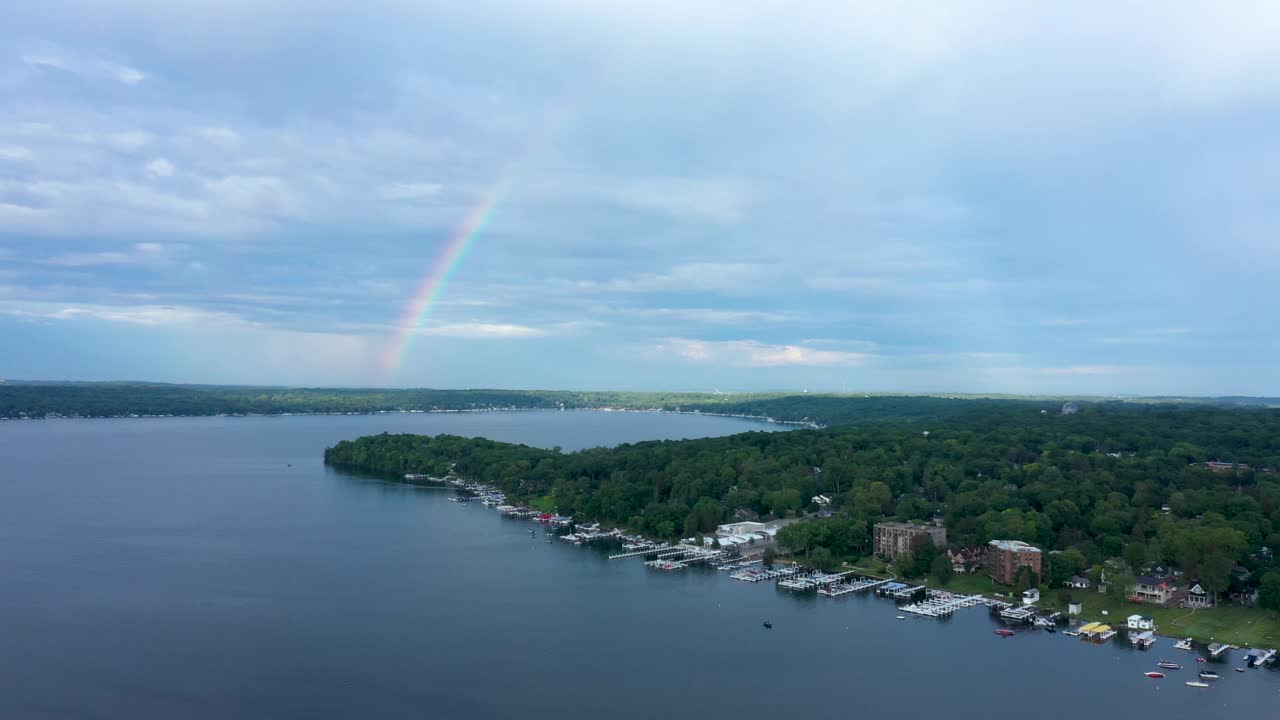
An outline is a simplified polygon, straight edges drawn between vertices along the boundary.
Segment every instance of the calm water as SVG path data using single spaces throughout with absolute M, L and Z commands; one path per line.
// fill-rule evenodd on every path
M 506 520 L 477 504 L 447 503 L 448 491 L 420 489 L 345 476 L 322 466 L 321 450 L 339 440 L 379 431 L 451 432 L 567 449 L 645 439 L 716 435 L 768 427 L 730 419 L 631 413 L 538 412 L 443 415 L 0 422 L 0 718 L 453 718 L 862 717 L 883 712 L 911 718 L 939 712 L 951 718 L 1034 717 L 1270 718 L 1280 716 L 1280 673 L 1216 667 L 1225 677 L 1211 690 L 1186 689 L 1187 669 L 1156 683 L 1140 676 L 1162 655 L 1192 660 L 1164 640 L 1150 653 L 1086 645 L 1059 635 L 1029 634 L 1000 640 L 982 609 L 965 610 L 951 621 L 895 621 L 893 605 L 877 599 L 796 597 L 764 583 L 748 585 L 707 569 L 668 573 L 647 570 L 636 560 L 610 562 L 593 550 L 529 539 L 529 522 Z

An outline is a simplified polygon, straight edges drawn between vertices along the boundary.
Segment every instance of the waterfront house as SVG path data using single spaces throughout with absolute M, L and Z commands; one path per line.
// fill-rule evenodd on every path
M 1068 605 L 1068 614 L 1074 616 L 1079 616 L 1082 612 L 1082 603 L 1078 602 L 1070 602 Z
M 1207 608 L 1213 605 L 1212 596 L 1196 581 L 1188 591 L 1184 604 L 1190 608 Z
M 831 504 L 832 498 L 822 494 L 819 494 L 810 499 L 812 502 L 820 507 L 825 508 Z
M 1127 630 L 1135 631 L 1153 631 L 1156 629 L 1154 620 L 1149 617 L 1136 614 L 1128 616 L 1126 623 Z
M 1074 589 L 1088 589 L 1090 585 L 1090 581 L 1087 577 L 1080 575 L 1076 575 L 1065 581 L 1063 586 Z
M 986 554 L 986 546 L 970 545 L 948 553 L 955 574 L 974 574 L 981 566 Z
M 1173 599 L 1176 588 L 1168 578 L 1144 575 L 1136 577 L 1136 583 L 1133 589 L 1133 596 L 1140 601 L 1160 605 L 1166 605 Z
M 1022 594 L 1022 601 L 1024 605 L 1032 605 L 1040 601 L 1040 591 L 1036 588 L 1032 588 L 1024 591 Z

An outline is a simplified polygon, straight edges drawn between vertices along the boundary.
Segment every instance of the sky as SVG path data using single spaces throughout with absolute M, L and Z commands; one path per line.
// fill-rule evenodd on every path
M 1261 3 L 846 2 L 514 0 L 510 2 L 70 1 L 9 7 L 0 34 L 0 378 L 342 386 L 1225 395 L 1280 395 L 1280 292 L 1280 9 Z

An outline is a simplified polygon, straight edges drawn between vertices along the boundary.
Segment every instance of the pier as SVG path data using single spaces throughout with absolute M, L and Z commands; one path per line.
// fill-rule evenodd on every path
M 950 617 L 956 610 L 973 607 L 984 602 L 980 596 L 961 595 L 943 591 L 927 590 L 925 600 L 913 604 L 899 607 L 900 611 L 926 617 L 939 618 Z
M 801 591 L 825 587 L 837 583 L 846 576 L 851 575 L 852 571 L 836 574 L 829 574 L 821 572 L 817 572 L 806 575 L 788 578 L 780 581 L 778 585 L 783 588 Z
M 742 570 L 735 572 L 730 575 L 731 578 L 748 582 L 757 582 L 779 578 L 789 577 L 800 572 L 799 568 L 793 565 L 784 568 L 762 569 L 764 568 Z
M 633 557 L 637 557 L 656 554 L 673 548 L 674 546 L 664 544 L 642 549 L 635 550 L 609 555 L 608 559 L 612 560 L 617 559 L 623 559 Z
M 859 592 L 872 589 L 889 582 L 889 580 L 875 578 L 861 577 L 845 584 L 844 582 L 832 584 L 826 587 L 820 588 L 818 594 L 829 597 L 836 597 L 850 593 Z

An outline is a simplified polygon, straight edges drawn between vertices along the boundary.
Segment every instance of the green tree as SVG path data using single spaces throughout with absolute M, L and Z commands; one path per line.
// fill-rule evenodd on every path
M 1262 578 L 1259 596 L 1259 604 L 1264 608 L 1275 611 L 1280 611 L 1280 570 L 1267 572 Z
M 950 582 L 954 575 L 954 571 L 953 564 L 944 552 L 935 556 L 931 564 L 930 573 L 931 577 L 940 585 L 945 585 Z
M 835 566 L 835 560 L 830 550 L 825 547 L 818 547 L 812 551 L 809 563 L 815 567 L 822 570 L 829 570 Z
M 767 566 L 772 566 L 776 560 L 777 552 L 773 546 L 766 548 L 763 553 L 763 564 Z
M 1136 584 L 1136 578 L 1132 573 L 1122 570 L 1110 571 L 1106 572 L 1107 594 L 1112 600 L 1122 601 L 1128 599 L 1132 591 Z

